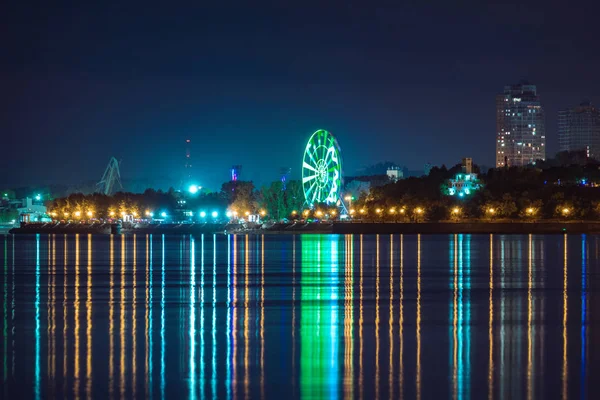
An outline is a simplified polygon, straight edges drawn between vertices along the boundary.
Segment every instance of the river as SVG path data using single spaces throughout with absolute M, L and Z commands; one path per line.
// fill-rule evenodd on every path
M 418 399 L 441 398 L 466 399 L 600 398 L 600 236 L 572 234 L 555 235 L 302 235 L 0 235 L 0 284 L 2 294 L 0 312 L 2 397 L 7 398 L 185 398 L 196 399 L 299 398 Z

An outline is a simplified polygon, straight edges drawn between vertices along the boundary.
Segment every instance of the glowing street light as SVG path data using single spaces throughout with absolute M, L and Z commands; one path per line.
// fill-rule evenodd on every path
M 565 208 L 562 209 L 562 214 L 566 216 L 567 215 L 570 213 L 570 209 L 565 207 Z
M 87 216 L 91 218 L 93 216 L 93 212 L 91 210 L 87 212 Z
M 110 211 L 109 214 L 110 217 L 114 217 L 115 216 L 115 212 L 114 211 Z
M 294 210 L 290 213 L 293 215 L 297 215 L 297 211 L 295 210 Z
M 261 210 L 260 213 L 260 215 L 264 217 L 266 215 L 266 211 L 265 210 Z
M 188 191 L 192 194 L 196 194 L 198 191 L 198 186 L 194 185 L 191 185 L 188 189 Z
M 404 208 L 402 208 L 398 211 L 402 214 L 404 214 L 406 211 L 406 209 Z
M 199 215 L 200 215 L 201 218 L 205 218 L 206 217 L 206 213 L 205 211 L 201 211 Z
M 218 213 L 217 211 L 213 211 L 211 214 L 212 218 L 216 218 L 218 217 Z
M 495 213 L 495 209 L 493 208 L 488 208 L 487 210 L 487 214 L 488 213 L 493 215 Z
M 354 209 L 350 209 L 349 211 L 350 215 L 356 214 L 355 213 L 356 211 Z
M 390 208 L 389 212 L 390 214 L 394 214 L 396 213 L 396 209 L 392 207 L 393 208 Z
M 41 196 L 40 194 L 36 194 L 35 199 L 36 201 L 40 201 L 41 200 Z
M 316 213 L 317 216 L 320 217 L 323 215 L 322 211 L 318 210 Z
M 457 215 L 460 213 L 460 208 L 456 207 L 452 209 L 452 214 Z
M 167 213 L 163 211 L 164 212 L 160 212 L 162 213 L 160 214 L 162 218 L 166 218 L 167 217 Z
M 226 211 L 226 215 L 229 219 L 232 215 L 232 212 L 230 211 Z
M 67 217 L 69 216 L 69 213 L 68 212 L 64 212 L 64 216 Z
M 376 211 L 377 214 L 379 214 L 383 211 L 379 208 L 377 208 Z
M 247 216 L 251 215 L 250 214 L 250 211 L 246 211 L 245 214 Z
M 309 210 L 304 210 L 303 214 L 304 216 L 308 216 L 310 212 Z
M 80 211 L 76 211 L 74 215 L 75 215 L 75 217 L 79 218 L 81 216 L 81 212 Z
M 415 210 L 417 214 L 421 214 L 423 213 L 423 209 L 419 207 L 418 206 Z
M 359 210 L 360 214 L 365 214 L 366 212 L 367 211 L 363 208 L 362 208 Z
M 528 208 L 527 208 L 526 212 L 528 213 L 526 214 L 532 215 L 534 213 L 534 209 L 530 207 Z

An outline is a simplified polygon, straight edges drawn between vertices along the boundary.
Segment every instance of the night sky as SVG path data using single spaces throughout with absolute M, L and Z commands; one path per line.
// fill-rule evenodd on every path
M 242 179 L 263 183 L 277 179 L 280 167 L 292 167 L 293 177 L 299 177 L 303 147 L 310 134 L 319 127 L 333 132 L 342 147 L 346 174 L 354 174 L 360 167 L 387 160 L 419 170 L 425 162 L 452 165 L 471 155 L 476 163 L 493 166 L 495 146 L 495 96 L 506 85 L 525 79 L 536 85 L 546 111 L 548 156 L 557 152 L 557 111 L 588 99 L 600 106 L 600 40 L 599 7 L 592 2 L 520 4 L 441 1 L 437 3 L 418 1 L 400 6 L 398 1 L 380 2 L 289 1 L 255 2 L 210 1 L 145 3 L 129 5 L 84 1 L 62 6 L 54 2 L 6 0 L 0 7 L 0 38 L 2 57 L 0 64 L 0 130 L 1 134 L 0 185 L 33 185 L 98 180 L 112 155 L 121 160 L 122 178 L 180 177 L 184 159 L 184 140 L 191 137 L 193 164 L 200 184 L 217 189 L 227 178 L 230 165 L 243 164 Z

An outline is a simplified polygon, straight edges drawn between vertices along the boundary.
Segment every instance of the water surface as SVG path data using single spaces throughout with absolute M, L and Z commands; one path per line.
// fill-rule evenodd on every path
M 347 235 L 181 236 L 20 235 L 0 236 L 1 294 L 0 312 L 2 397 L 7 398 L 275 398 L 471 398 L 475 399 L 600 398 L 600 236 L 584 235 Z

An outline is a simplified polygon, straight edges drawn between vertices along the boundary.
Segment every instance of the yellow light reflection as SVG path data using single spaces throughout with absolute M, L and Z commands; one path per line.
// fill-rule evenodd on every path
M 416 396 L 417 400 L 421 400 L 421 332 L 420 328 L 421 322 L 421 236 L 422 235 L 418 234 L 417 239 L 417 304 L 416 327 L 416 340 L 417 344 L 416 355 Z
M 562 398 L 566 400 L 568 397 L 568 351 L 567 352 L 568 344 L 568 336 L 567 332 L 568 312 L 568 266 L 567 259 L 568 255 L 567 250 L 567 234 L 564 234 L 564 258 L 563 281 L 563 330 L 562 334 L 563 338 L 563 353 L 562 376 Z
M 243 323 L 244 335 L 244 391 L 245 399 L 249 399 L 249 384 L 250 380 L 249 373 L 249 291 L 248 287 L 249 271 L 249 236 L 245 235 L 245 240 L 244 257 L 245 255 L 244 286 L 244 325 Z
M 74 359 L 74 384 L 73 391 L 75 399 L 79 397 L 80 387 L 80 335 L 79 302 L 80 272 L 79 257 L 80 259 L 79 238 L 79 234 L 75 234 L 75 282 L 74 289 L 75 293 L 74 300 L 74 346 L 75 350 Z
M 261 313 L 260 318 L 260 380 L 261 398 L 264 399 L 265 397 L 265 372 L 264 345 L 265 347 L 264 338 L 264 327 L 265 323 L 264 308 L 264 279 L 265 275 L 264 268 L 264 233 L 261 237 L 261 283 L 260 306 Z
M 389 314 L 389 341 L 390 349 L 389 360 L 389 364 L 388 385 L 389 383 L 388 394 L 389 398 L 394 398 L 393 381 L 394 383 L 394 364 L 393 360 L 394 346 L 394 315 L 393 310 L 394 288 L 393 284 L 394 280 L 394 262 L 393 239 L 393 235 L 390 235 L 390 279 L 389 283 L 390 287 Z
M 363 265 L 363 236 L 361 233 L 360 238 L 360 271 L 359 300 L 359 378 L 358 382 L 359 390 L 359 398 L 362 400 L 364 397 L 364 389 L 363 385 L 364 381 L 363 362 L 363 348 L 364 344 L 363 339 L 363 326 L 364 322 L 363 307 L 363 289 L 364 285 L 363 274 L 364 270 Z
M 345 238 L 345 285 L 344 308 L 344 340 L 345 344 L 344 349 L 344 398 L 354 398 L 354 352 L 353 338 L 354 320 L 353 316 L 354 312 L 353 307 L 353 235 L 347 235 Z
M 400 236 L 400 283 L 399 281 L 400 288 L 399 311 L 399 336 L 400 340 L 399 349 L 399 394 L 398 398 L 403 399 L 404 397 L 404 381 L 403 360 L 404 338 L 403 334 L 404 316 L 403 299 L 404 301 L 403 269 L 404 265 L 403 254 L 403 233 Z
M 133 261 L 132 272 L 133 276 L 132 283 L 132 315 L 132 330 L 131 334 L 132 338 L 132 378 L 132 397 L 136 399 L 137 379 L 137 309 L 136 305 L 137 293 L 137 237 L 135 233 L 133 236 Z
M 379 233 L 376 237 L 376 278 L 375 309 L 375 327 L 374 325 L 375 333 L 375 344 L 376 348 L 375 361 L 375 398 L 378 399 L 380 398 L 380 389 L 379 385 L 380 381 L 380 340 L 379 333 L 380 327 L 379 304 L 379 297 L 380 275 L 379 277 L 380 269 L 380 259 Z
M 63 239 L 64 247 L 64 253 L 63 257 L 64 261 L 63 278 L 63 321 L 64 319 L 63 328 L 63 382 L 66 382 L 66 380 L 68 369 L 67 359 L 68 351 L 67 337 L 68 325 L 68 310 L 67 306 L 68 294 L 67 287 L 68 289 L 67 274 L 68 252 L 67 239 L 67 235 L 65 234 Z
M 493 302 L 493 288 L 494 284 L 493 277 L 493 234 L 490 234 L 490 238 L 489 283 L 489 312 L 488 335 L 489 348 L 488 371 L 488 400 L 493 400 L 494 380 L 494 372 L 493 349 L 494 345 L 493 336 L 493 317 L 494 313 Z
M 125 290 L 126 276 L 126 247 L 125 236 L 121 235 L 121 266 L 120 289 L 120 324 L 119 328 L 120 340 L 120 373 L 119 386 L 121 399 L 125 397 L 126 386 L 125 377 L 125 352 L 126 348 L 125 315 L 126 294 Z
M 92 235 L 88 234 L 87 268 L 87 286 L 86 309 L 86 314 L 87 318 L 86 323 L 87 324 L 86 329 L 86 394 L 87 398 L 91 398 L 92 394 L 92 319 Z
M 527 324 L 528 330 L 528 352 L 527 375 L 527 396 L 528 400 L 533 399 L 533 380 L 534 376 L 533 371 L 533 350 L 532 346 L 533 336 L 532 318 L 533 314 L 532 295 L 532 235 L 529 233 L 528 242 L 528 320 Z
M 109 398 L 114 399 L 114 235 L 110 235 L 109 254 Z

